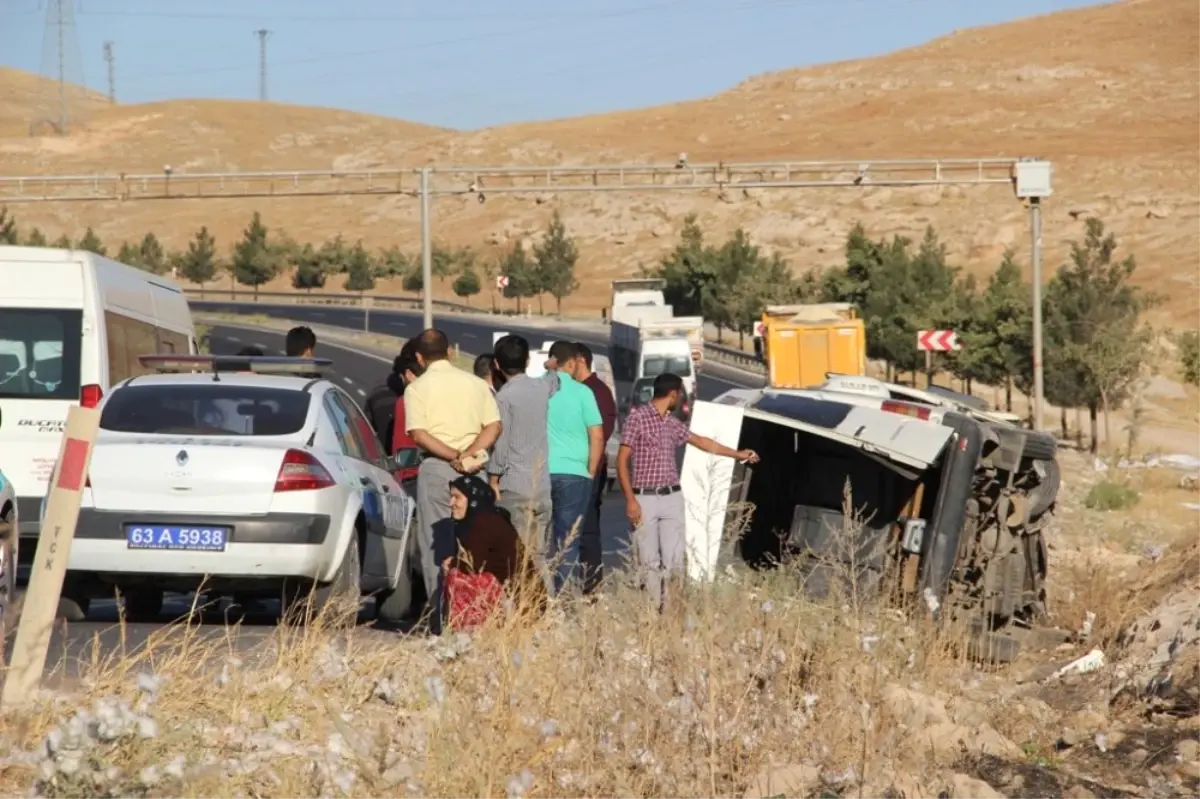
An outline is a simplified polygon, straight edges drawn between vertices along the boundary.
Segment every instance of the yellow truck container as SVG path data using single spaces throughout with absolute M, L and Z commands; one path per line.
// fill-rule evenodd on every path
M 866 344 L 864 324 L 853 305 L 848 303 L 823 303 L 803 305 L 767 306 L 762 315 L 763 355 L 768 368 L 768 385 L 778 388 L 809 388 L 825 382 L 827 373 L 866 374 Z

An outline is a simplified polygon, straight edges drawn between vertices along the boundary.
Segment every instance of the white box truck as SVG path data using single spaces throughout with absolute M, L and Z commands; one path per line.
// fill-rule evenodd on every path
M 616 379 L 630 382 L 668 372 L 676 374 L 683 378 L 689 396 L 695 396 L 697 374 L 703 358 L 703 317 L 675 317 L 672 306 L 666 304 L 663 292 L 665 281 L 659 279 L 613 280 L 610 313 L 610 354 Z

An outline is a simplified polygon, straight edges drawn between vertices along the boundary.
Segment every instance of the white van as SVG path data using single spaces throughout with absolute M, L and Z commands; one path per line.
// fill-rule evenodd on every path
M 655 376 L 665 373 L 672 373 L 682 378 L 688 397 L 693 399 L 696 395 L 696 374 L 691 342 L 684 338 L 648 338 L 643 341 L 636 369 L 635 379 Z
M 179 286 L 170 280 L 89 252 L 49 248 L 0 246 L 0 465 L 16 489 L 21 536 L 37 537 L 41 505 L 61 442 L 68 408 L 75 404 L 94 408 L 111 387 L 123 379 L 146 372 L 137 359 L 141 354 L 197 353 L 195 334 L 187 301 Z

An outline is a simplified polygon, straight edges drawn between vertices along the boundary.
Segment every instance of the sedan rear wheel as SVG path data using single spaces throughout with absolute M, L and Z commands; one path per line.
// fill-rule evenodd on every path
M 357 529 L 352 536 L 333 579 L 326 583 L 315 583 L 299 579 L 289 579 L 284 582 L 282 601 L 282 620 L 308 624 L 325 614 L 333 614 L 325 622 L 340 625 L 348 621 L 353 625 L 355 617 L 349 615 L 352 609 L 356 610 L 361 603 L 361 578 L 362 572 Z

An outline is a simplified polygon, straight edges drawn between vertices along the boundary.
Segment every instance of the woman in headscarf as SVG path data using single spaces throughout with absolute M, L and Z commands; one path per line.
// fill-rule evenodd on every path
M 496 506 L 494 490 L 481 478 L 463 475 L 450 482 L 450 505 L 458 551 L 443 561 L 445 604 L 451 626 L 460 628 L 478 625 L 498 606 L 506 588 L 516 589 L 518 600 L 529 601 L 539 608 L 543 599 L 544 587 L 534 565 L 528 556 L 507 510 Z

